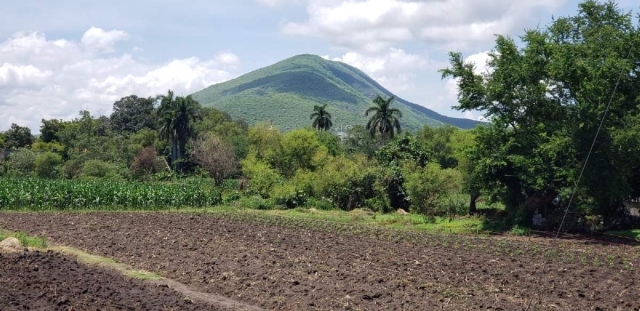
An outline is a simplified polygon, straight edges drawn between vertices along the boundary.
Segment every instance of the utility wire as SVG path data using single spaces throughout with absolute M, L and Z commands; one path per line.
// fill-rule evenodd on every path
M 618 77 L 615 85 L 608 102 L 602 117 L 598 128 L 589 150 L 587 156 L 583 165 L 579 176 L 574 185 L 571 197 L 566 208 L 561 222 L 557 232 L 554 237 L 553 242 L 552 248 L 554 251 L 557 245 L 557 241 L 562 229 L 574 198 L 577 191 L 578 186 L 582 178 L 587 165 L 596 143 L 598 137 L 605 121 L 610 108 L 610 106 L 617 91 L 620 82 L 626 69 L 622 68 Z M 530 308 L 534 297 L 532 296 L 527 305 L 525 311 L 528 311 Z M 629 59 L 631 52 L 633 48 L 633 44 L 631 44 L 625 62 Z M 545 275 L 545 270 L 548 260 L 545 260 L 542 269 L 542 274 Z

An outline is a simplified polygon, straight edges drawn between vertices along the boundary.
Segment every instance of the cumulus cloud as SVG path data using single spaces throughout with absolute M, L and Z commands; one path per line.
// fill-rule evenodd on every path
M 334 57 L 333 60 L 340 61 L 360 69 L 386 88 L 393 92 L 402 92 L 411 86 L 416 74 L 416 70 L 427 68 L 430 64 L 426 56 L 408 53 L 401 49 L 390 48 L 388 52 L 379 56 L 370 56 L 361 54 L 357 52 L 348 52 L 340 57 Z
M 280 29 L 286 34 L 314 36 L 325 38 L 337 46 L 361 52 L 374 53 L 384 50 L 399 42 L 418 40 L 448 48 L 452 47 L 472 47 L 477 44 L 491 42 L 494 34 L 510 33 L 515 30 L 520 30 L 532 21 L 537 21 L 540 14 L 562 6 L 566 0 L 489 0 L 485 1 L 467 0 L 416 1 L 394 0 L 334 1 L 328 0 L 310 0 L 307 8 L 308 20 L 303 22 L 285 22 Z
M 90 28 L 79 41 L 61 39 L 57 40 L 50 40 L 42 33 L 20 33 L 0 43 L 0 59 L 4 62 L 0 66 L 0 130 L 6 130 L 12 123 L 18 123 L 38 131 L 41 118 L 55 118 L 70 119 L 77 116 L 80 110 L 85 109 L 95 114 L 107 114 L 111 112 L 113 102 L 124 96 L 135 94 L 139 96 L 152 96 L 163 93 L 170 89 L 181 95 L 187 95 L 211 85 L 235 77 L 241 64 L 238 56 L 228 51 L 223 51 L 204 61 L 194 57 L 174 60 L 159 64 L 148 63 L 128 54 L 114 53 L 114 43 L 129 36 L 124 32 L 115 30 L 107 31 L 97 28 Z M 103 54 L 95 51 L 112 53 Z
M 431 108 L 435 110 L 440 110 L 447 109 L 458 104 L 458 93 L 459 89 L 457 83 L 457 79 L 447 79 L 442 82 L 442 89 L 443 91 L 441 95 L 437 97 L 437 100 L 433 102 Z M 487 63 L 489 59 L 489 51 L 485 51 L 468 56 L 463 61 L 474 64 L 474 73 L 479 74 L 486 74 L 491 72 L 491 68 L 489 68 Z M 482 121 L 487 121 L 482 111 L 466 111 L 461 115 L 466 118 Z
M 123 31 L 116 30 L 106 31 L 100 28 L 93 27 L 85 32 L 81 40 L 81 44 L 88 49 L 92 49 L 105 52 L 113 52 L 114 50 L 113 45 L 118 41 L 126 40 L 129 38 L 129 34 Z

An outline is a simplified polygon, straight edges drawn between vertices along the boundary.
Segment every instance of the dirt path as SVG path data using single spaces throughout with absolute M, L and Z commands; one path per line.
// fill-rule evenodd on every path
M 610 267 L 605 258 L 600 258 L 605 264 L 597 265 L 575 258 L 568 262 L 554 261 L 547 265 L 548 273 L 540 276 L 541 258 L 532 259 L 514 252 L 506 255 L 484 245 L 467 245 L 427 246 L 417 243 L 384 241 L 366 237 L 340 235 L 236 221 L 197 214 L 171 213 L 47 213 L 43 214 L 0 214 L 0 226 L 16 231 L 24 231 L 126 263 L 137 269 L 153 271 L 204 292 L 274 310 L 522 310 L 532 295 L 539 292 L 541 300 L 532 310 L 640 310 L 640 293 L 637 289 L 640 275 L 637 269 L 626 270 L 621 262 L 615 261 Z

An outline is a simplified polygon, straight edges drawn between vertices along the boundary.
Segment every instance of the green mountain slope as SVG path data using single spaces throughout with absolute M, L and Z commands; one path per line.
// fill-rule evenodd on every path
M 372 105 L 371 101 L 376 95 L 391 96 L 394 95 L 358 69 L 340 62 L 326 60 L 316 55 L 298 55 L 272 65 L 246 74 L 233 80 L 211 86 L 192 95 L 204 106 L 210 106 L 229 113 L 233 118 L 243 119 L 250 124 L 263 121 L 270 121 L 284 131 L 303 127 L 311 124 L 309 117 L 315 105 L 327 104 L 327 109 L 332 115 L 334 129 L 357 124 L 365 124 L 367 119 L 363 114 L 366 109 Z M 463 128 L 472 128 L 479 123 L 472 120 L 446 117 L 424 107 L 397 98 L 395 104 L 403 113 L 402 124 L 403 128 L 410 130 L 420 129 L 423 125 L 438 126 L 450 124 Z

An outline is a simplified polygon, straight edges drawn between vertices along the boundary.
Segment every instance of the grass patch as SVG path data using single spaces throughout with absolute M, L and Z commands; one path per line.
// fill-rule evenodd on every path
M 618 236 L 621 236 L 635 239 L 640 240 L 640 229 L 630 229 L 632 230 L 616 231 L 612 231 L 606 232 L 606 234 Z
M 156 280 L 161 279 L 163 277 L 154 273 L 140 270 L 136 270 L 125 264 L 116 262 L 116 261 L 110 258 L 90 254 L 74 248 L 62 246 L 54 246 L 49 248 L 50 249 L 56 252 L 76 257 L 80 262 L 91 265 L 98 265 L 116 270 L 130 277 L 143 280 Z
M 23 246 L 30 248 L 36 248 L 43 249 L 47 248 L 47 244 L 45 238 L 30 236 L 23 232 L 11 232 L 4 230 L 0 229 L 0 241 L 10 237 L 13 237 L 19 240 Z

